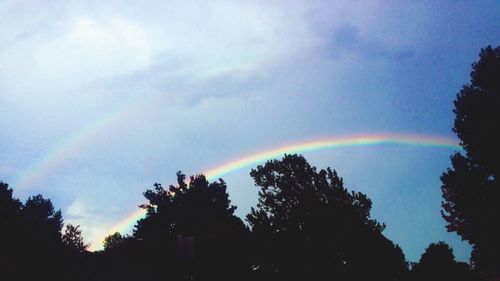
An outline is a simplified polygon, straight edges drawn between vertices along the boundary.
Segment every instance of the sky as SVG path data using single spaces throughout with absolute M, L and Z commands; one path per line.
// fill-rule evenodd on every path
M 141 193 L 157 182 L 167 185 L 175 182 L 175 173 L 180 170 L 189 175 L 206 171 L 242 157 L 275 148 L 317 139 L 384 134 L 400 134 L 441 137 L 457 141 L 453 133 L 453 100 L 463 84 L 468 82 L 472 63 L 477 60 L 481 47 L 500 44 L 500 1 L 183 1 L 0 1 L 0 179 L 14 188 L 14 195 L 22 200 L 40 192 L 62 211 L 65 222 L 80 225 L 85 239 L 92 243 L 92 249 L 101 249 L 103 237 L 146 201 Z M 342 176 L 346 187 L 366 193 L 373 201 L 372 217 L 388 225 L 383 234 L 401 246 L 408 260 L 416 262 L 429 243 L 443 240 L 450 244 L 458 260 L 469 261 L 471 247 L 454 233 L 447 233 L 440 212 L 441 197 L 439 176 L 450 166 L 449 156 L 456 150 L 449 147 L 435 147 L 398 144 L 383 144 L 334 148 L 302 152 L 308 161 L 319 168 L 333 167 Z M 248 173 L 260 162 L 224 174 L 231 200 L 238 207 L 236 214 L 243 218 L 256 203 L 258 190 Z

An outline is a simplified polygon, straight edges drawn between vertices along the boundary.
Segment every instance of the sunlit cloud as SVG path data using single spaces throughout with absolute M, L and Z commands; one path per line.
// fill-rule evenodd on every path
M 68 30 L 60 37 L 48 42 L 39 48 L 36 53 L 36 60 L 39 71 L 54 81 L 61 79 L 87 79 L 91 80 L 111 76 L 146 70 L 151 64 L 151 40 L 145 30 L 138 24 L 122 18 L 114 18 L 104 21 L 99 21 L 88 18 L 79 18 L 70 24 Z

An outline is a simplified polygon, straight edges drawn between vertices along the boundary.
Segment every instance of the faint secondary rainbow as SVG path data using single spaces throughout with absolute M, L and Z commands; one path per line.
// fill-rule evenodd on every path
M 281 157 L 285 154 L 298 153 L 328 149 L 332 149 L 348 147 L 373 146 L 382 145 L 397 145 L 444 148 L 455 150 L 462 150 L 455 139 L 446 137 L 425 135 L 403 134 L 389 134 L 376 134 L 336 137 L 327 137 L 290 144 L 250 154 L 222 164 L 202 172 L 209 181 L 214 180 L 222 176 L 245 167 L 257 164 L 273 158 Z M 108 234 L 112 234 L 116 232 L 126 232 L 130 230 L 138 220 L 144 217 L 146 212 L 142 209 L 138 209 L 122 219 L 109 230 Z M 94 245 L 102 244 L 104 236 L 98 241 L 94 241 Z
M 84 147 L 90 144 L 97 139 L 102 134 L 106 134 L 106 130 L 125 120 L 132 115 L 148 108 L 147 106 L 154 103 L 156 99 L 148 97 L 140 100 L 135 99 L 112 110 L 88 123 L 87 125 L 80 128 L 57 143 L 50 149 L 33 162 L 15 177 L 13 186 L 18 190 L 27 190 L 38 185 L 49 175 L 54 174 L 53 172 L 61 169 L 65 164 L 82 151 Z

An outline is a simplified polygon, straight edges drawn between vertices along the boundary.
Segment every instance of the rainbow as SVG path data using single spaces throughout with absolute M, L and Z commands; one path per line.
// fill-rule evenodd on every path
M 257 164 L 273 158 L 281 157 L 285 154 L 300 153 L 311 151 L 349 147 L 371 146 L 382 145 L 398 145 L 445 148 L 455 150 L 462 150 L 456 140 L 447 137 L 405 134 L 373 134 L 369 135 L 361 135 L 345 137 L 328 137 L 295 143 L 266 150 L 240 157 L 202 172 L 209 181 L 214 180 L 222 176 L 245 167 Z M 117 232 L 127 232 L 131 230 L 133 226 L 137 221 L 145 216 L 145 210 L 138 209 L 125 217 L 109 229 L 108 235 Z M 99 245 L 104 240 L 104 236 L 98 241 L 94 241 L 93 245 Z
M 28 190 L 44 180 L 44 178 L 56 171 L 60 170 L 63 165 L 79 154 L 77 153 L 85 147 L 89 145 L 101 135 L 106 133 L 107 129 L 111 128 L 134 114 L 146 109 L 148 104 L 152 104 L 157 100 L 152 98 L 147 98 L 140 100 L 134 100 L 116 107 L 115 110 L 107 112 L 107 114 L 100 116 L 78 130 L 63 139 L 31 164 L 15 177 L 13 186 L 18 190 Z

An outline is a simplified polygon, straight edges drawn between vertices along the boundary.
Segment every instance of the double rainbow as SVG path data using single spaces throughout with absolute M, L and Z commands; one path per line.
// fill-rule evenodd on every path
M 444 148 L 454 150 L 460 150 L 461 148 L 454 139 L 440 136 L 412 135 L 413 134 L 372 134 L 370 135 L 361 135 L 345 137 L 328 137 L 291 144 L 247 155 L 206 170 L 202 172 L 209 181 L 214 180 L 227 174 L 245 167 L 257 164 L 273 158 L 282 157 L 284 154 L 297 153 L 327 149 L 332 149 L 346 147 L 373 146 L 386 144 L 411 146 Z M 145 213 L 144 209 L 138 209 L 125 217 L 116 224 L 111 227 L 108 234 L 119 232 L 128 232 L 138 220 L 144 217 Z M 103 242 L 104 236 L 98 241 L 94 241 L 94 245 L 98 245 Z

